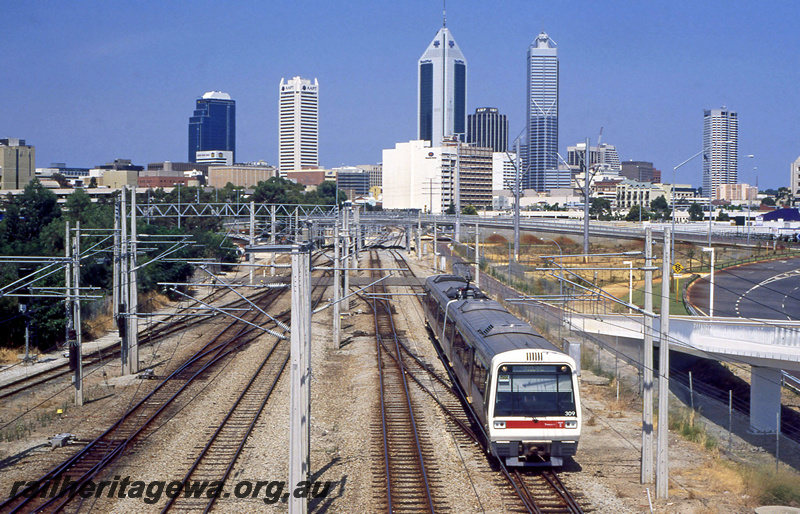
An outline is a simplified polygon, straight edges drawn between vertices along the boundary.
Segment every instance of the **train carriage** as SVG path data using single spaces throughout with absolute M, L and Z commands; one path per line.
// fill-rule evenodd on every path
M 561 466 L 564 457 L 576 455 L 581 426 L 580 406 L 576 365 L 574 360 L 550 343 L 525 322 L 515 317 L 497 302 L 490 299 L 464 278 L 452 275 L 437 275 L 426 279 L 425 311 L 427 323 L 440 345 L 445 356 L 475 413 L 487 433 L 490 452 L 510 465 L 519 466 L 546 465 Z

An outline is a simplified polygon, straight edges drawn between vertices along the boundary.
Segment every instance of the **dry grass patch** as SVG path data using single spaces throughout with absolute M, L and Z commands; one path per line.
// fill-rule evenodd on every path
M 800 477 L 798 473 L 784 467 L 777 471 L 771 463 L 757 466 L 749 466 L 740 470 L 740 475 L 749 496 L 760 505 L 767 505 L 774 504 L 795 507 L 800 507 Z
M 747 490 L 742 474 L 731 465 L 717 459 L 712 459 L 698 466 L 673 472 L 678 481 L 686 489 L 676 489 L 674 493 L 679 495 L 682 490 L 691 499 L 713 498 L 727 493 L 741 498 Z M 672 496 L 674 491 L 669 491 Z
M 0 348 L 0 364 L 13 364 L 19 361 L 19 355 L 24 353 L 24 348 Z

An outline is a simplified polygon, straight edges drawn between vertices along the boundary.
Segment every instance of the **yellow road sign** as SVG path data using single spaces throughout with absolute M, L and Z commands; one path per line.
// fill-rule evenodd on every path
M 682 272 L 684 268 L 683 267 L 680 262 L 676 262 L 672 267 L 673 272 L 677 274 Z

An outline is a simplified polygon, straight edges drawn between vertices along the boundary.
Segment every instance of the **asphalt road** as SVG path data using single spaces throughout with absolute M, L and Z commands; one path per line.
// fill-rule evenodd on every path
M 742 265 L 715 272 L 714 307 L 714 316 L 737 317 L 755 319 L 800 320 L 800 258 L 793 258 Z M 709 276 L 696 280 L 688 292 L 689 300 L 703 312 L 708 312 L 709 296 Z

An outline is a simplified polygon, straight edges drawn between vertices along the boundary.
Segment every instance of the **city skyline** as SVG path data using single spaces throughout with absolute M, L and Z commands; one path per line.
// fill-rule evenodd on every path
M 231 9 L 209 4 L 202 9 L 148 2 L 133 4 L 111 2 L 96 6 L 49 4 L 10 4 L 4 8 L 9 27 L 0 34 L 9 73 L 1 84 L 0 137 L 23 138 L 36 147 L 40 167 L 56 161 L 84 167 L 128 157 L 138 164 L 183 159 L 186 151 L 186 100 L 201 91 L 223 90 L 237 100 L 237 161 L 263 160 L 278 164 L 278 138 L 273 125 L 279 111 L 270 86 L 286 76 L 314 76 L 325 84 L 325 102 L 320 111 L 320 153 L 323 167 L 381 161 L 381 150 L 416 136 L 417 57 L 441 21 L 441 4 L 411 0 L 397 5 L 358 3 L 359 9 L 343 9 L 320 2 L 304 2 L 301 16 L 296 7 L 244 2 Z M 800 16 L 794 2 L 774 2 L 768 10 L 745 2 L 717 2 L 661 6 L 619 1 L 611 8 L 590 3 L 542 5 L 533 10 L 524 2 L 510 1 L 499 8 L 471 0 L 448 6 L 447 20 L 470 64 L 467 112 L 489 104 L 508 116 L 510 141 L 525 127 L 525 50 L 543 29 L 559 43 L 560 75 L 559 152 L 588 136 L 594 146 L 601 126 L 605 140 L 617 146 L 621 160 L 648 160 L 664 172 L 701 150 L 703 110 L 724 104 L 740 114 L 739 152 L 756 156 L 745 164 L 757 167 L 760 188 L 789 186 L 789 165 L 800 153 L 800 128 L 793 121 L 800 105 L 795 89 L 800 73 L 795 65 L 800 38 L 794 30 Z M 697 159 L 677 170 L 677 183 L 702 184 L 702 163 Z M 358 27 L 357 35 L 342 36 L 341 27 Z M 259 30 L 270 25 L 281 25 L 282 31 Z M 109 23 L 122 15 L 125 25 Z M 757 46 L 746 35 L 758 37 Z

